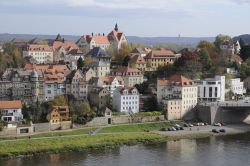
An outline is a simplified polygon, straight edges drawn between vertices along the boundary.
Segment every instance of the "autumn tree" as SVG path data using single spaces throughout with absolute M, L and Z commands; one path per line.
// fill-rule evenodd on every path
M 123 62 L 126 56 L 129 56 L 132 50 L 131 46 L 128 44 L 122 44 L 120 49 L 116 54 L 115 52 L 115 57 L 114 57 L 118 64 L 118 65 L 122 65 Z
M 206 40 L 201 40 L 203 41 L 200 41 L 197 47 L 203 49 L 209 49 L 214 48 L 214 44 Z
M 227 35 L 219 34 L 218 36 L 217 34 L 214 44 L 216 47 L 216 48 L 220 50 L 220 46 L 224 41 L 231 40 L 231 37 Z

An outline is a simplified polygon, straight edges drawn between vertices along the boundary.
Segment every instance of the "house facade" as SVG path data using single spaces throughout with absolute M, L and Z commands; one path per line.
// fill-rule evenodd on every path
M 68 106 L 54 106 L 52 110 L 47 114 L 47 120 L 52 124 L 58 124 L 62 122 L 62 121 L 66 121 L 70 120 L 69 114 L 69 110 Z
M 96 87 L 100 87 L 105 88 L 110 92 L 111 97 L 113 97 L 113 93 L 115 89 L 120 87 L 124 87 L 124 81 L 122 77 L 118 76 L 107 76 L 105 77 L 97 77 L 93 79 L 93 82 Z
M 241 81 L 240 78 L 233 78 L 235 79 L 230 79 L 229 82 L 230 90 L 231 90 L 233 94 L 242 95 L 245 93 L 246 93 L 246 89 L 244 87 L 244 82 Z
M 194 82 L 181 75 L 173 75 L 168 79 L 161 79 L 157 80 L 157 91 L 157 95 L 158 103 L 163 106 L 167 113 L 166 114 L 167 119 L 170 120 L 183 119 L 197 104 L 197 87 L 194 83 Z
M 19 69 L 15 69 L 9 68 L 11 69 L 6 69 L 6 70 L 2 76 L 0 82 L 0 100 L 22 100 L 22 102 L 25 102 L 32 105 L 38 101 L 43 101 L 45 100 L 44 93 L 44 77 L 42 72 L 40 71 L 31 70 Z
M 117 88 L 114 92 L 113 96 L 113 100 L 115 105 L 116 110 L 119 112 L 131 113 L 135 113 L 139 112 L 139 93 L 137 89 L 135 88 Z
M 110 101 L 110 92 L 105 88 L 104 88 L 97 87 L 92 89 L 89 95 L 89 100 L 92 105 L 96 106 L 99 111 L 101 111 L 105 109 L 108 105 Z
M 208 78 L 204 80 L 196 80 L 195 83 L 197 84 L 198 88 L 198 100 L 202 102 L 210 102 L 225 101 L 225 76 L 215 76 L 215 78 Z
M 173 51 L 167 49 L 161 48 L 160 49 L 151 51 L 151 52 L 147 54 L 145 58 L 144 58 L 147 64 L 148 70 L 152 71 L 156 71 L 157 70 L 159 66 L 165 66 L 169 64 L 173 64 L 176 61 L 177 57 Z
M 143 75 L 141 71 L 135 68 L 125 67 L 119 67 L 117 68 L 112 70 L 111 73 L 112 76 L 119 76 L 123 78 L 124 82 L 124 86 L 127 87 L 133 87 L 134 85 L 143 83 Z
M 23 120 L 22 108 L 22 104 L 20 100 L 15 100 L 17 101 L 0 101 L 0 114 L 2 115 L 1 120 L 8 123 L 9 122 L 19 122 Z
M 49 64 L 53 63 L 53 51 L 51 47 L 47 45 L 36 45 L 31 44 L 27 45 L 23 50 L 23 56 L 24 58 L 28 57 L 32 57 L 36 62 L 38 64 Z
M 143 72 L 145 72 L 147 67 L 147 63 L 143 57 L 144 56 L 139 55 L 136 55 L 132 56 L 129 62 L 129 66 L 133 68 L 137 68 L 139 70 Z

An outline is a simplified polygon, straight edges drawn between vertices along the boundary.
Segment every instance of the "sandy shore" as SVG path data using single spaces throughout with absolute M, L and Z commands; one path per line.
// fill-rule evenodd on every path
M 195 126 L 190 129 L 191 128 L 184 128 L 184 130 L 178 131 L 154 131 L 154 133 L 155 133 L 166 136 L 170 139 L 185 139 L 202 138 L 212 136 L 216 136 L 231 135 L 245 133 L 250 132 L 250 125 L 246 124 L 237 124 L 233 125 L 229 125 L 220 127 L 213 126 L 207 125 L 209 126 Z M 217 129 L 217 130 L 221 129 L 225 129 L 227 131 L 224 133 L 214 133 L 213 134 L 212 129 Z

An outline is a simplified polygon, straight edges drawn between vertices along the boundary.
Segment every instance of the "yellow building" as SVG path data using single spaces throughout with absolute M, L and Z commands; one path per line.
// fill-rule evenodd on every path
M 151 51 L 150 54 L 149 52 L 145 58 L 145 60 L 147 64 L 147 70 L 152 71 L 156 71 L 159 66 L 165 66 L 169 64 L 173 64 L 177 58 L 177 57 L 173 51 L 167 49 L 161 48 L 160 49 Z
M 167 80 L 157 80 L 157 97 L 158 101 L 163 107 L 163 108 L 167 110 L 167 115 L 166 115 L 168 120 L 182 119 L 196 106 L 197 102 L 197 93 L 198 89 L 194 82 L 181 75 L 173 75 Z
M 69 110 L 68 106 L 55 106 L 47 115 L 47 120 L 51 123 L 57 124 L 63 121 L 68 121 L 69 119 Z

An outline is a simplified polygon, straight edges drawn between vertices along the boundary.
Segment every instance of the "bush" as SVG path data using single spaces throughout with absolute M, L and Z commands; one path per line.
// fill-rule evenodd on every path
M 157 111 L 152 111 L 154 112 L 142 112 L 136 113 L 136 116 L 158 116 L 162 115 L 162 113 Z

